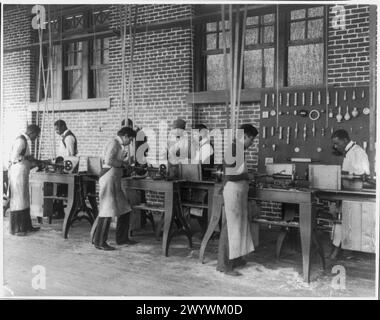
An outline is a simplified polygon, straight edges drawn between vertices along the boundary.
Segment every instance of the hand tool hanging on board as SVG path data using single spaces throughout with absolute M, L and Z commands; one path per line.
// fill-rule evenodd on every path
M 263 126 L 262 131 L 262 138 L 265 139 L 266 139 L 266 126 Z
M 275 128 L 273 125 L 271 128 L 271 136 L 274 136 L 275 132 Z
M 335 107 L 338 107 L 338 92 L 336 89 L 335 94 Z
M 287 93 L 286 96 L 286 106 L 289 107 L 290 105 L 290 93 Z
M 314 138 L 315 136 L 316 131 L 315 122 L 313 122 L 312 129 L 312 134 Z
M 289 125 L 287 128 L 287 131 L 286 142 L 289 146 L 290 142 L 290 129 L 291 129 Z
M 303 130 L 303 137 L 304 141 L 306 141 L 307 135 L 307 125 L 305 122 Z
M 346 101 L 347 101 L 347 92 L 345 88 L 343 95 L 343 100 Z
M 294 94 L 294 105 L 296 108 L 298 101 L 298 94 L 296 91 Z
M 298 122 L 296 122 L 295 131 L 295 139 L 299 138 L 298 137 Z
M 357 117 L 359 113 L 357 107 L 354 107 L 353 111 L 351 113 L 354 118 L 356 118 Z
M 310 106 L 313 106 L 314 102 L 314 93 L 312 90 L 310 93 Z
M 336 114 L 336 119 L 339 124 L 341 122 L 343 117 L 341 113 L 341 107 L 339 107 L 338 112 L 337 116 Z
M 268 94 L 264 94 L 264 107 L 267 107 L 268 105 Z
M 279 105 L 282 106 L 282 93 L 279 93 L 278 97 L 279 101 Z
M 305 93 L 305 92 L 302 92 L 302 106 L 305 106 L 305 101 L 306 103 L 305 98 L 306 100 Z
M 318 96 L 317 97 L 318 101 L 318 105 L 322 104 L 321 103 L 321 93 L 322 92 L 318 91 Z
M 283 131 L 283 129 L 281 125 L 279 128 L 279 139 L 282 140 L 283 136 L 282 137 Z
M 353 89 L 352 98 L 353 101 L 357 100 L 356 99 L 356 94 L 355 89 Z
M 344 116 L 344 118 L 346 121 L 350 120 L 351 117 L 350 116 L 349 110 L 347 105 L 346 109 L 346 112 Z

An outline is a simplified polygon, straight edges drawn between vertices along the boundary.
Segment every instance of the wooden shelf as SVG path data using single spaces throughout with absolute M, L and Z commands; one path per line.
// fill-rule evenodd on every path
M 180 204 L 184 207 L 189 207 L 196 208 L 207 209 L 208 207 L 208 205 L 204 204 L 195 203 L 187 202 L 183 202 Z
M 152 211 L 161 212 L 165 212 L 165 209 L 163 207 L 153 206 L 145 204 L 141 204 L 132 206 L 133 208 L 134 209 L 143 210 Z

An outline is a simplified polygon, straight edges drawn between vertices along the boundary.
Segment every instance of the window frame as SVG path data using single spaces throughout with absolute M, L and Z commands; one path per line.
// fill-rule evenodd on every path
M 68 9 L 60 10 L 60 6 L 55 6 L 51 13 L 50 21 L 54 21 L 52 32 L 52 36 L 58 37 L 62 41 L 58 44 L 56 43 L 52 45 L 52 50 L 57 52 L 58 56 L 54 57 L 56 65 L 53 74 L 56 81 L 54 89 L 54 101 L 61 103 L 68 101 L 85 101 L 91 99 L 110 100 L 109 95 L 109 88 L 107 89 L 108 97 L 90 97 L 90 73 L 93 67 L 90 63 L 90 43 L 95 39 L 111 38 L 111 35 L 106 36 L 102 35 L 97 37 L 95 33 L 109 31 L 109 22 L 102 24 L 92 24 L 98 20 L 94 18 L 94 12 L 106 11 L 111 12 L 110 7 L 102 5 L 98 6 L 90 6 L 74 6 Z M 77 99 L 67 98 L 64 80 L 65 72 L 73 67 L 65 67 L 64 54 L 65 47 L 71 44 L 82 42 L 82 57 L 81 74 L 82 79 L 81 98 Z M 83 28 L 64 30 L 65 18 L 69 16 L 77 16 L 83 14 Z M 43 84 L 41 74 L 40 99 L 39 103 L 37 100 L 37 95 L 38 88 L 36 87 L 35 103 L 37 104 L 44 101 Z M 43 42 L 48 41 L 49 35 L 48 27 L 43 34 Z M 107 64 L 102 64 L 100 68 L 109 70 L 109 63 Z M 35 77 L 38 83 L 38 62 L 35 71 Z M 51 94 L 48 89 L 49 95 L 47 99 L 51 104 L 52 100 Z M 84 39 L 78 39 L 78 36 L 87 36 L 92 36 Z M 37 60 L 39 58 L 39 47 L 36 51 Z M 44 44 L 43 48 L 49 50 L 49 46 Z M 38 32 L 33 35 L 38 38 Z M 48 66 L 44 66 L 46 71 Z M 96 89 L 91 91 L 96 93 Z M 109 82 L 105 85 L 109 86 Z
M 327 77 L 326 62 L 328 39 L 327 31 L 328 25 L 328 15 L 330 6 L 325 4 L 319 4 L 301 5 L 295 4 L 293 5 L 287 5 L 286 8 L 280 8 L 277 13 L 276 6 L 272 5 L 264 8 L 249 10 L 247 16 L 259 16 L 267 14 L 275 14 L 274 31 L 274 41 L 273 45 L 261 44 L 245 45 L 245 52 L 248 46 L 257 49 L 274 48 L 274 64 L 273 87 L 246 88 L 257 90 L 266 90 L 276 88 L 287 88 L 292 89 L 301 88 L 316 87 L 325 85 Z M 288 66 L 288 43 L 290 32 L 290 13 L 294 10 L 306 9 L 323 6 L 323 16 L 314 17 L 310 17 L 307 21 L 319 19 L 323 18 L 323 34 L 321 39 L 311 39 L 299 41 L 292 41 L 291 45 L 318 43 L 323 43 L 323 80 L 321 84 L 296 86 L 288 86 L 288 76 L 287 72 Z M 207 50 L 206 47 L 206 24 L 212 22 L 221 22 L 221 18 L 215 19 L 207 19 L 198 25 L 195 25 L 194 62 L 194 75 L 195 81 L 194 90 L 197 92 L 207 92 L 207 64 L 206 66 L 207 57 L 206 50 L 211 54 L 223 53 L 223 49 Z M 278 64 L 278 75 L 277 72 L 277 62 Z M 229 53 L 229 47 L 226 52 Z M 305 33 L 308 31 L 306 27 Z

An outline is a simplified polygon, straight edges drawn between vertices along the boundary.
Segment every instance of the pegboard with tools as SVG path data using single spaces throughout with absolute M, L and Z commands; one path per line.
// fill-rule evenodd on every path
M 369 141 L 369 116 L 370 112 L 369 101 L 369 86 L 365 87 L 351 87 L 343 88 L 325 87 L 305 89 L 299 89 L 285 88 L 280 90 L 264 91 L 261 96 L 261 107 L 259 157 L 259 172 L 265 172 L 265 164 L 269 162 L 280 163 L 289 162 L 293 159 L 310 159 L 314 162 L 325 164 L 342 164 L 342 158 L 332 155 L 332 149 L 331 136 L 332 132 L 338 129 L 345 129 L 349 134 L 351 139 L 367 150 Z M 297 175 L 303 174 L 297 168 Z

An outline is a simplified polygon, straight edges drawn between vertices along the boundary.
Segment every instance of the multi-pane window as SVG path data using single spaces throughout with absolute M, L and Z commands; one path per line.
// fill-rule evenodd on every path
M 59 41 L 52 45 L 52 62 L 54 99 L 59 100 L 97 98 L 108 97 L 108 75 L 109 53 L 109 38 L 96 36 L 96 30 L 107 30 L 109 21 L 110 10 L 101 8 L 73 14 L 65 15 L 52 19 L 50 25 L 52 34 L 52 38 L 56 40 L 65 37 L 65 41 Z M 49 46 L 44 44 L 43 51 L 44 71 L 45 79 L 47 80 Z M 92 30 L 91 36 L 91 40 L 85 40 L 81 41 L 77 40 L 67 41 L 66 39 L 72 35 L 78 36 L 85 33 Z M 40 92 L 39 96 L 41 101 L 45 96 L 44 91 L 43 78 L 41 73 Z M 48 40 L 48 31 L 44 32 L 44 41 Z M 52 98 L 50 91 L 48 91 L 48 98 Z M 38 73 L 38 64 L 36 70 Z
M 274 54 L 274 32 L 275 14 L 267 14 L 265 15 L 247 17 L 246 24 L 246 31 L 244 59 L 244 65 L 243 84 L 245 88 L 266 87 L 273 86 Z M 227 73 L 230 73 L 230 38 L 229 21 L 225 21 L 225 35 L 223 35 L 222 22 L 211 22 L 206 24 L 206 49 L 204 53 L 206 64 L 206 78 L 207 90 L 222 90 L 226 88 L 225 64 L 223 51 L 224 37 L 226 38 L 227 60 Z
M 324 57 L 324 6 L 308 8 L 290 11 L 288 48 L 287 75 L 288 73 L 287 82 L 288 86 L 305 85 L 315 85 L 323 83 Z
M 247 22 L 245 39 L 244 66 L 244 88 L 272 87 L 274 83 L 274 64 L 275 58 L 274 54 L 275 26 L 275 14 L 268 14 L 264 15 L 248 17 Z
M 223 27 L 222 22 L 212 22 L 206 24 L 206 49 L 204 53 L 205 55 L 207 70 L 206 72 L 207 76 L 206 75 L 207 90 L 222 90 L 226 88 L 225 63 L 223 51 L 224 49 L 224 44 Z M 230 59 L 229 52 L 230 38 L 229 23 L 227 20 L 225 23 L 226 51 L 227 49 L 227 72 L 230 72 Z
M 109 38 L 101 38 L 90 41 L 90 55 L 89 94 L 89 98 L 102 97 L 108 97 L 108 86 L 103 84 L 108 82 L 108 75 L 109 53 Z
M 278 81 L 278 86 L 302 86 L 322 84 L 324 79 L 325 23 L 325 6 L 304 7 L 290 8 L 268 11 L 257 13 L 253 11 L 249 13 L 246 22 L 245 43 L 242 88 L 257 88 L 274 87 Z M 202 32 L 203 36 L 201 55 L 201 60 L 203 64 L 203 71 L 200 90 L 223 90 L 227 88 L 225 81 L 225 63 L 223 51 L 223 38 L 222 25 L 220 21 L 206 22 Z M 227 58 L 227 74 L 230 74 L 230 41 L 229 22 L 226 20 Z

